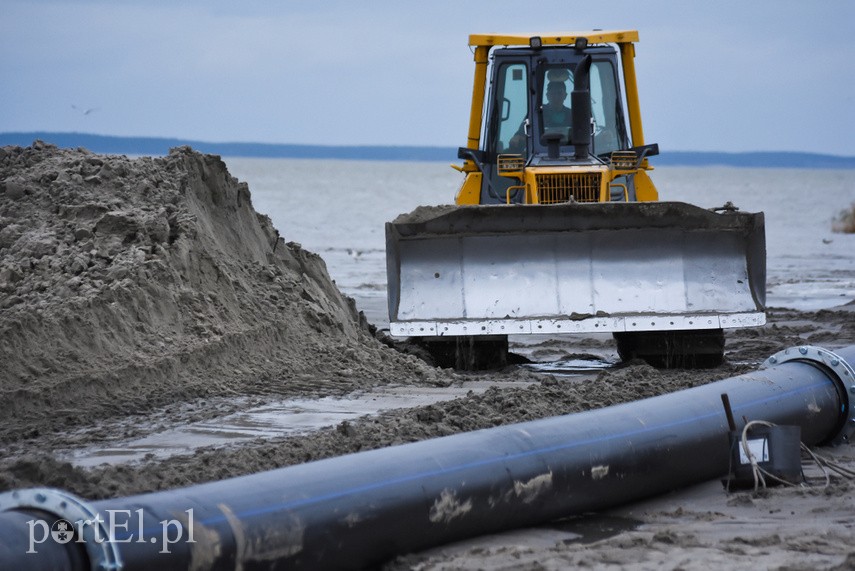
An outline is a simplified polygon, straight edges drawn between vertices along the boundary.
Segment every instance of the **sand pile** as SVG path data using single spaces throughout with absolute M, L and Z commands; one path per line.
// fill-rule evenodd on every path
M 329 278 L 323 260 L 293 243 L 286 243 L 268 219 L 253 209 L 248 187 L 231 176 L 220 158 L 178 147 L 162 158 L 95 155 L 83 149 L 60 149 L 37 141 L 29 148 L 0 148 L 0 363 L 0 398 L 5 412 L 0 441 L 8 441 L 81 424 L 86 417 L 136 413 L 171 402 L 212 395 L 336 393 L 385 382 L 433 382 L 437 372 L 414 359 L 400 355 L 375 340 L 351 299 L 344 297 Z

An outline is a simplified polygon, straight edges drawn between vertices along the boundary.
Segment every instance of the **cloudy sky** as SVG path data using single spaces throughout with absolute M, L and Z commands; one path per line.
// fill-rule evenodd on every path
M 0 131 L 71 131 L 124 136 L 159 136 L 218 142 L 247 141 L 308 144 L 457 146 L 465 144 L 474 63 L 466 41 L 470 33 L 560 32 L 594 28 L 639 29 L 636 60 L 646 139 L 666 150 L 737 151 L 802 151 L 855 156 L 855 2 L 848 0 L 598 0 L 587 6 L 582 1 L 446 0 L 412 2 L 404 0 L 241 0 L 2 0 L 0 7 Z

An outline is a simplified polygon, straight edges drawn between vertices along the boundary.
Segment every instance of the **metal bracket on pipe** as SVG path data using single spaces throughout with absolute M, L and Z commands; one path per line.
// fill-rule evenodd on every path
M 831 351 L 823 348 L 812 346 L 800 346 L 783 350 L 771 356 L 762 363 L 760 369 L 779 365 L 791 361 L 799 361 L 818 365 L 823 369 L 831 372 L 840 392 L 842 403 L 841 413 L 842 421 L 841 429 L 828 442 L 835 445 L 851 442 L 855 433 L 855 368 L 844 359 Z
M 73 540 L 84 543 L 91 571 L 119 571 L 124 567 L 117 546 L 108 532 L 105 520 L 85 501 L 67 492 L 50 488 L 31 488 L 0 494 L 0 512 L 14 510 L 29 509 L 45 512 L 71 525 L 69 532 L 78 533 L 82 536 Z

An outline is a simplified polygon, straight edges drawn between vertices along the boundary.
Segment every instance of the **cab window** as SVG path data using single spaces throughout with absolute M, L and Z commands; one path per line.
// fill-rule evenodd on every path
M 496 133 L 497 137 L 495 148 L 497 152 L 521 153 L 525 152 L 525 136 L 527 128 L 528 110 L 528 79 L 527 66 L 523 63 L 504 64 L 499 71 L 498 78 L 497 103 L 498 126 Z

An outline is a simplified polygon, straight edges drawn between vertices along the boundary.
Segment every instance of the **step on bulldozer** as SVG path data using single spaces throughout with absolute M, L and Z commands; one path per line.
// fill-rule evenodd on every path
M 508 335 L 612 333 L 622 360 L 641 358 L 659 367 L 713 367 L 723 362 L 724 329 L 759 326 L 765 323 L 765 238 L 763 213 L 744 213 L 731 205 L 711 210 L 684 203 L 661 201 L 649 174 L 649 159 L 659 154 L 658 145 L 644 142 L 634 66 L 636 30 L 541 35 L 471 35 L 469 41 L 475 55 L 475 76 L 467 146 L 459 149 L 463 181 L 453 205 L 421 207 L 386 224 L 386 244 L 390 333 L 397 337 L 421 338 L 440 366 L 474 369 L 501 367 L 507 362 Z

